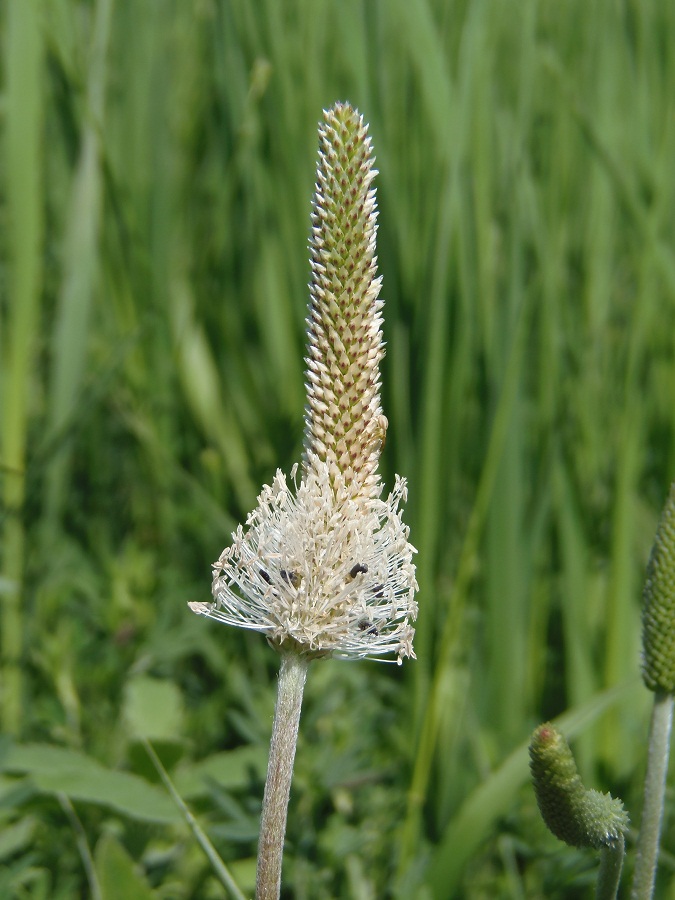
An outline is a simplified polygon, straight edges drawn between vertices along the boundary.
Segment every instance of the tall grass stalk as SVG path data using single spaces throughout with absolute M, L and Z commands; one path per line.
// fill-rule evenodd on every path
M 67 218 L 62 267 L 63 273 L 51 349 L 52 369 L 49 394 L 47 441 L 54 441 L 55 450 L 48 466 L 45 497 L 45 523 L 49 531 L 55 527 L 64 510 L 73 448 L 71 432 L 77 421 L 78 403 L 81 399 L 90 339 L 89 327 L 99 266 L 99 236 L 102 200 L 103 165 L 101 140 L 105 127 L 104 119 L 108 49 L 114 0 L 97 0 L 93 10 L 88 68 L 86 74 L 86 100 L 78 158 L 73 178 Z M 69 26 L 77 27 L 73 17 Z
M 40 339 L 40 294 L 42 282 L 43 192 L 43 39 L 40 4 L 35 0 L 10 0 L 6 8 L 5 56 L 6 100 L 5 168 L 4 172 L 8 222 L 7 250 L 9 254 L 8 287 L 11 299 L 5 321 L 0 320 L 0 367 L 1 469 L 3 506 L 0 599 L 1 603 L 0 728 L 16 735 L 20 731 L 24 698 L 21 662 L 24 636 L 23 610 L 26 600 L 24 577 L 28 539 L 24 525 L 27 449 L 31 392 L 34 385 L 36 356 Z
M 438 729 L 447 712 L 442 706 L 448 695 L 448 684 L 456 677 L 457 657 L 462 643 L 467 637 L 463 618 L 474 568 L 477 550 L 498 471 L 517 388 L 525 331 L 526 312 L 521 311 L 520 323 L 508 365 L 508 373 L 495 417 L 481 477 L 461 552 L 452 605 L 448 610 L 441 635 L 440 647 L 446 649 L 446 655 L 440 659 L 427 703 L 422 733 L 414 768 L 406 818 L 402 829 L 401 874 L 409 863 L 419 836 L 422 797 L 427 796 L 429 782 L 432 776 L 434 758 L 438 744 Z

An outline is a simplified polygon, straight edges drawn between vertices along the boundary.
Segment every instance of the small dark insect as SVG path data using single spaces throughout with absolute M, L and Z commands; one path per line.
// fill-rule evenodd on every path
M 373 591 L 374 598 L 381 599 L 384 597 L 384 584 L 379 584 L 374 586 Z
M 282 569 L 280 572 L 282 579 L 292 586 L 297 589 L 300 584 L 300 577 L 298 573 L 291 570 Z
M 268 573 L 263 569 L 259 569 L 259 572 L 262 578 L 269 584 L 271 584 L 271 579 Z
M 364 617 L 358 621 L 358 627 L 360 631 L 365 632 L 369 635 L 373 635 L 375 636 L 379 635 L 378 629 L 375 627 L 371 621 Z
M 366 564 L 356 563 L 352 568 L 349 573 L 350 578 L 353 579 L 359 574 L 366 574 L 368 571 L 368 567 Z

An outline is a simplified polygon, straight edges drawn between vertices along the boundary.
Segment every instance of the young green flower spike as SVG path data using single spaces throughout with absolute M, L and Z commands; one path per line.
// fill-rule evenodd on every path
M 675 482 L 671 488 L 658 525 L 649 563 L 643 595 L 643 642 L 642 673 L 645 684 L 649 689 L 670 694 L 675 693 Z
M 621 840 L 628 826 L 628 817 L 621 800 L 613 798 L 609 795 L 586 789 L 581 782 L 571 750 L 563 735 L 551 724 L 547 723 L 538 727 L 533 734 L 530 745 L 530 766 L 536 798 L 543 819 L 550 831 L 561 840 L 573 846 L 600 849 L 610 846 Z
M 376 213 L 373 159 L 366 126 L 361 116 L 347 104 L 337 104 L 325 113 L 319 132 L 320 148 L 312 223 L 310 293 L 306 381 L 305 452 L 299 483 L 294 469 L 290 486 L 279 470 L 271 486 L 265 486 L 246 524 L 233 534 L 233 542 L 213 566 L 213 603 L 190 603 L 193 611 L 223 622 L 263 632 L 277 649 L 310 657 L 333 655 L 346 658 L 414 657 L 412 642 L 417 611 L 414 552 L 398 508 L 406 496 L 405 480 L 398 478 L 389 499 L 380 499 L 382 487 L 377 468 L 387 424 L 381 408 L 379 364 L 383 356 L 380 280 L 376 275 Z

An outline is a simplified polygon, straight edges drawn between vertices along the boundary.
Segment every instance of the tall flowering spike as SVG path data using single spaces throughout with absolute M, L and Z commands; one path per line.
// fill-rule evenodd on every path
M 675 693 L 675 482 L 671 488 L 659 522 L 647 570 L 647 575 L 643 593 L 643 642 L 642 673 L 644 682 L 649 689 L 670 694 Z
M 306 468 L 312 454 L 327 465 L 334 479 L 340 472 L 353 496 L 378 496 L 377 464 L 387 425 L 381 406 L 379 364 L 384 354 L 380 294 L 381 279 L 376 276 L 376 200 L 372 181 L 376 174 L 370 140 L 362 117 L 349 104 L 338 104 L 324 113 L 324 123 L 319 130 L 319 154 L 316 189 L 312 218 L 310 303 L 308 316 L 307 399 L 305 422 Z
M 326 112 L 319 132 L 320 148 L 312 234 L 312 278 L 308 319 L 307 396 L 304 458 L 300 480 L 295 466 L 290 484 L 280 470 L 258 498 L 258 505 L 213 566 L 212 603 L 190 603 L 192 611 L 232 625 L 262 631 L 276 648 L 310 657 L 334 654 L 345 658 L 414 657 L 412 643 L 417 612 L 414 552 L 398 507 L 406 497 L 406 481 L 397 477 L 392 494 L 383 501 L 377 466 L 387 424 L 381 409 L 379 363 L 383 355 L 380 280 L 376 276 L 375 238 L 376 232 L 375 196 L 371 183 L 375 173 L 367 129 L 360 115 L 347 104 L 338 104 Z
M 550 831 L 561 840 L 573 846 L 601 849 L 620 840 L 628 827 L 628 817 L 621 800 L 584 787 L 578 772 L 570 747 L 562 734 L 552 724 L 548 723 L 538 727 L 532 735 L 530 746 L 530 766 L 536 798 L 543 819 Z

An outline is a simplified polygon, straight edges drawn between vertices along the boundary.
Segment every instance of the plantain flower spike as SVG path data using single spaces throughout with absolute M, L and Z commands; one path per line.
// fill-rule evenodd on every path
M 309 657 L 335 656 L 349 658 L 413 657 L 414 623 L 417 613 L 414 552 L 399 509 L 407 494 L 405 480 L 397 476 L 393 491 L 386 500 L 381 499 L 382 485 L 377 469 L 387 427 L 380 400 L 380 362 L 383 358 L 381 280 L 376 274 L 376 213 L 374 158 L 364 119 L 348 104 L 337 104 L 325 113 L 319 132 L 319 154 L 310 246 L 312 275 L 307 323 L 306 390 L 304 453 L 301 467 L 293 466 L 290 483 L 279 469 L 271 485 L 263 487 L 256 508 L 232 535 L 232 543 L 213 566 L 212 603 L 190 603 L 191 610 L 222 622 L 262 632 L 281 653 L 292 652 Z
M 642 675 L 646 685 L 651 691 L 675 694 L 675 483 L 672 484 L 659 522 L 648 566 L 643 596 L 642 626 L 643 630 Z
M 532 735 L 530 746 L 530 766 L 536 798 L 543 819 L 550 831 L 559 839 L 572 846 L 599 849 L 609 847 L 621 840 L 628 827 L 629 819 L 621 800 L 584 787 L 580 777 L 570 748 L 564 736 L 549 722 L 538 727 Z

